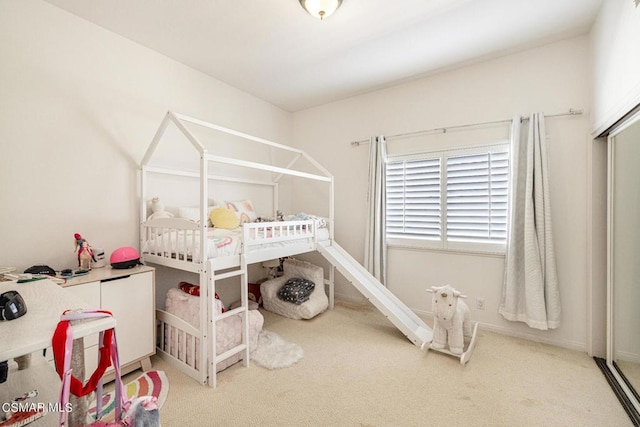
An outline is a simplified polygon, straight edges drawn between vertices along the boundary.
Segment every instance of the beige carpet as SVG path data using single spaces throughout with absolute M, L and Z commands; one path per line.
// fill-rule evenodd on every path
M 632 426 L 631 422 L 593 360 L 587 354 L 483 331 L 479 332 L 478 343 L 470 362 L 464 367 L 455 358 L 431 351 L 421 352 L 375 309 L 337 304 L 335 309 L 309 321 L 290 320 L 265 311 L 265 328 L 304 348 L 304 358 L 291 367 L 279 370 L 269 370 L 253 364 L 248 369 L 238 363 L 219 374 L 217 390 L 201 386 L 157 357 L 152 359 L 154 369 L 166 371 L 170 385 L 169 395 L 160 413 L 163 426 L 482 426 Z

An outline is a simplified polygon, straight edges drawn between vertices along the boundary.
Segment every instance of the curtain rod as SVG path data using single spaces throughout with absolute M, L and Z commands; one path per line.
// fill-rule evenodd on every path
M 468 124 L 450 126 L 430 129 L 386 136 L 387 140 L 391 138 L 399 138 L 427 133 L 438 132 L 445 133 L 449 130 L 480 126 L 511 123 L 512 119 L 507 119 L 503 120 L 491 121 Z M 584 111 L 583 109 L 576 109 L 570 108 L 567 112 L 548 115 L 543 116 L 546 118 L 550 118 L 566 116 L 582 115 Z M 371 142 L 368 139 L 366 140 L 352 141 L 351 145 L 356 147 L 362 144 Z M 520 121 L 528 120 L 528 117 L 523 117 Z

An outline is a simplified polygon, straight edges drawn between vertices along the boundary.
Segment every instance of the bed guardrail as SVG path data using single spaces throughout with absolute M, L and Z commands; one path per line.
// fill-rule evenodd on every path
M 252 246 L 309 238 L 313 238 L 315 234 L 315 225 L 313 220 L 305 220 L 303 221 L 288 221 L 255 223 L 247 223 L 243 224 L 243 240 L 245 247 L 245 251 Z
M 200 259 L 200 234 L 201 230 L 199 224 L 185 219 L 175 218 L 163 218 L 146 221 L 142 225 L 142 255 L 146 261 L 196 271 L 195 268 Z M 317 241 L 317 235 L 318 229 L 316 220 L 308 220 L 247 223 L 243 224 L 242 233 L 242 251 L 245 255 L 253 252 L 256 256 L 258 251 L 271 249 L 272 257 L 277 257 L 280 246 L 297 245 L 298 249 L 312 250 Z
M 199 224 L 188 220 L 177 218 L 161 218 L 147 221 L 142 224 L 142 252 L 146 254 L 168 259 L 173 259 L 179 261 L 193 262 L 200 259 L 200 228 Z

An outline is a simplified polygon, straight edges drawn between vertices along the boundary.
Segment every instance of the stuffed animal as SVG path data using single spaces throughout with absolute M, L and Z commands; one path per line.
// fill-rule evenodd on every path
M 159 408 L 156 396 L 143 396 L 134 398 L 124 416 L 124 420 L 127 421 L 127 425 L 133 427 L 161 427 L 160 421 Z
M 162 218 L 173 218 L 174 216 L 173 214 L 164 210 L 164 204 L 160 201 L 159 197 L 154 197 L 151 202 L 151 208 L 152 214 L 148 218 L 148 220 Z
M 472 336 L 472 325 L 470 319 L 470 314 L 468 306 L 460 299 L 467 297 L 449 285 L 446 285 L 438 287 L 434 286 L 426 291 L 434 293 L 432 307 L 434 317 L 433 340 L 430 346 L 436 350 L 445 348 L 448 343 L 450 352 L 457 355 L 462 354 L 464 347 L 464 336 Z

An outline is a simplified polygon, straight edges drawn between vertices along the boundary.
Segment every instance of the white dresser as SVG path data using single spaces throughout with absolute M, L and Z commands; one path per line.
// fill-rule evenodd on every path
M 114 269 L 109 266 L 93 269 L 86 275 L 73 278 L 62 286 L 65 292 L 71 293 L 86 303 L 88 307 L 105 309 L 113 313 L 116 323 L 116 333 L 119 355 L 123 374 L 141 368 L 145 371 L 151 369 L 150 358 L 155 352 L 155 270 L 151 267 L 141 265 L 130 269 Z M 97 335 L 84 339 L 86 372 L 93 372 L 97 365 Z M 52 362 L 53 355 L 48 348 L 47 359 Z

